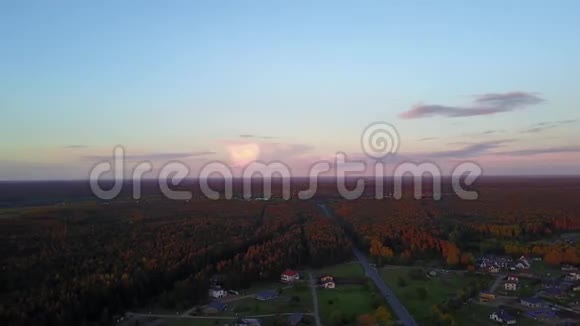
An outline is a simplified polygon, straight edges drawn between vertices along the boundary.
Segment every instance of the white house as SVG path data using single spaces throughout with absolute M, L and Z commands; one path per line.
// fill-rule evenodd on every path
M 517 283 L 511 282 L 506 282 L 504 285 L 504 289 L 507 291 L 516 291 L 517 289 Z
M 516 323 L 516 319 L 512 316 L 510 315 L 506 312 L 502 310 L 491 313 L 489 318 L 494 321 L 504 324 L 511 325 Z
M 567 274 L 565 278 L 570 281 L 576 281 L 580 280 L 580 273 L 576 272 L 571 272 Z
M 492 265 L 487 267 L 488 272 L 493 273 L 498 273 L 500 272 L 500 268 L 498 266 Z
M 564 271 L 576 271 L 577 269 L 577 268 L 569 264 L 565 264 L 561 266 L 561 270 Z
M 322 286 L 326 289 L 334 289 L 336 287 L 335 282 L 329 281 L 330 282 L 323 283 Z
M 515 262 L 514 267 L 518 269 L 528 269 L 532 266 L 531 265 L 529 261 L 526 257 L 522 256 Z
M 209 296 L 216 299 L 223 298 L 227 296 L 227 291 L 226 291 L 219 286 L 216 286 L 209 289 Z

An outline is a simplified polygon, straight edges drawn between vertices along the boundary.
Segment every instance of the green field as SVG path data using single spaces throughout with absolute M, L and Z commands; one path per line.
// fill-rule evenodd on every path
M 383 305 L 388 308 L 381 296 L 375 291 L 374 286 L 370 287 L 366 285 L 337 285 L 337 289 L 322 289 L 318 291 L 319 308 L 322 321 L 324 325 L 335 325 L 337 320 L 344 318 L 353 322 L 360 315 L 368 313 L 374 313 L 378 305 Z
M 304 282 L 292 288 L 287 289 L 283 289 L 279 298 L 266 301 L 260 301 L 254 298 L 247 298 L 237 301 L 229 303 L 230 312 L 225 314 L 229 314 L 238 313 L 238 315 L 260 315 L 265 314 L 288 313 L 297 312 L 308 313 L 312 312 L 312 298 L 310 289 Z M 269 288 L 275 290 L 278 288 Z
M 543 261 L 532 261 L 531 264 L 531 271 L 532 271 L 543 276 L 558 277 L 559 277 L 566 274 L 567 273 L 563 271 L 557 266 L 552 266 L 548 264 L 547 264 Z
M 520 278 L 520 279 L 517 286 L 516 296 L 519 297 L 530 297 L 535 295 L 540 288 L 540 283 L 539 281 L 531 280 L 523 278 Z
M 459 291 L 468 285 L 473 280 L 478 276 L 469 276 L 459 273 L 452 273 L 445 275 L 440 275 L 432 278 L 422 277 L 411 277 L 410 274 L 413 268 L 400 268 L 396 269 L 388 269 L 381 272 L 383 278 L 395 293 L 397 297 L 409 311 L 419 322 L 429 320 L 432 315 L 432 306 L 443 303 L 447 298 L 455 296 Z M 424 289 L 424 296 L 419 293 L 421 288 Z M 414 274 L 420 275 L 419 271 L 416 268 Z
M 350 325 L 356 324 L 356 318 L 362 314 L 373 313 L 379 305 L 389 308 L 372 283 L 368 282 L 362 285 L 344 285 L 338 284 L 335 289 L 317 289 L 319 305 L 320 315 L 323 324 L 330 326 L 339 324 Z M 358 278 L 365 278 L 363 268 L 356 262 L 349 262 L 320 269 L 313 272 L 314 275 L 324 274 L 328 274 L 335 277 L 355 279 Z

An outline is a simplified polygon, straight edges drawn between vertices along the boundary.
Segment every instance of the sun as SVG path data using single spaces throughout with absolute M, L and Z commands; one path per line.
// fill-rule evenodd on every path
M 254 143 L 247 143 L 249 144 L 230 145 L 226 147 L 229 153 L 232 166 L 242 167 L 258 159 L 260 152 L 260 148 L 258 144 Z

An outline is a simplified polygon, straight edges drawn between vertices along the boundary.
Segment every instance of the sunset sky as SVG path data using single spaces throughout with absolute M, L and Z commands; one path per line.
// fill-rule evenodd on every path
M 446 169 L 464 160 L 479 162 L 486 174 L 580 174 L 580 1 L 313 1 L 175 1 L 45 1 L 1 1 L 0 7 L 0 180 L 43 179 L 85 179 L 94 163 L 109 159 L 116 144 L 124 147 L 131 163 L 150 159 L 157 168 L 172 160 L 184 161 L 194 171 L 207 162 L 217 160 L 239 168 L 254 159 L 285 162 L 300 176 L 316 160 L 331 159 L 338 150 L 358 159 L 364 158 L 360 144 L 363 128 L 377 120 L 395 125 L 401 138 L 397 160 L 434 161 Z

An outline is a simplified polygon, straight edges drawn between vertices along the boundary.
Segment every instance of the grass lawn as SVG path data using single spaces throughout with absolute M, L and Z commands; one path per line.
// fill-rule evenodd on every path
M 481 305 L 472 303 L 464 306 L 459 310 L 454 313 L 455 320 L 458 325 L 497 325 L 489 319 L 489 315 L 497 309 L 497 308 L 490 306 Z
M 229 315 L 235 313 L 246 316 L 279 313 L 287 313 L 298 312 L 307 313 L 312 312 L 312 298 L 310 288 L 304 283 L 288 289 L 283 289 L 282 293 L 279 298 L 266 301 L 260 301 L 254 298 L 248 298 L 229 303 Z M 277 288 L 269 288 L 274 290 Z
M 447 298 L 455 296 L 457 292 L 468 285 L 471 280 L 476 280 L 477 276 L 469 276 L 457 273 L 435 277 L 430 279 L 426 277 L 410 277 L 411 269 L 390 269 L 381 272 L 382 276 L 385 281 L 392 289 L 400 300 L 419 323 L 428 322 L 431 318 L 433 305 L 443 303 Z M 421 287 L 426 290 L 426 296 L 422 297 L 419 293 Z M 400 280 L 405 280 L 403 285 Z
M 360 315 L 367 313 L 374 313 L 376 305 L 383 305 L 388 308 L 382 297 L 377 292 L 373 286 L 361 285 L 337 285 L 337 289 L 322 289 L 318 290 L 319 309 L 323 325 L 333 325 L 335 320 L 340 316 L 344 317 L 353 322 Z
M 538 281 L 521 278 L 520 279 L 517 286 L 516 296 L 519 297 L 530 297 L 535 295 L 540 288 L 541 282 Z
M 389 309 L 387 304 L 369 280 L 368 284 L 360 285 L 345 285 L 337 284 L 336 289 L 317 289 L 320 315 L 323 325 L 331 326 L 335 324 L 337 319 L 342 319 L 348 322 L 344 324 L 352 325 L 356 324 L 356 319 L 359 315 L 375 312 L 377 305 L 382 305 Z M 341 264 L 325 267 L 321 269 L 313 271 L 313 275 L 328 274 L 338 278 L 365 278 L 364 272 L 361 266 L 356 262 L 348 262 Z
M 558 277 L 563 275 L 567 273 L 563 271 L 557 266 L 552 266 L 548 264 L 547 264 L 543 261 L 532 261 L 531 264 L 531 268 L 530 270 L 542 276 L 547 276 L 549 273 L 551 277 Z

